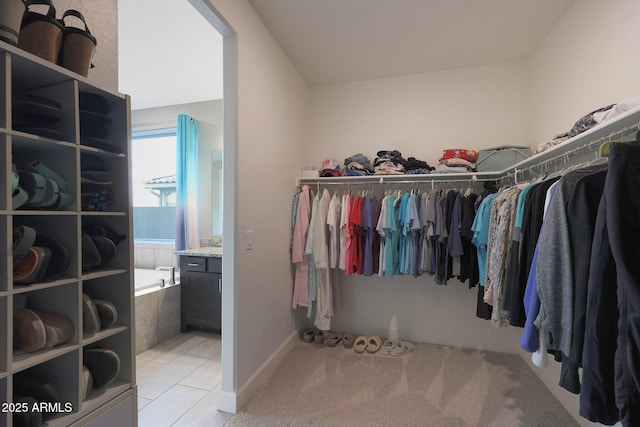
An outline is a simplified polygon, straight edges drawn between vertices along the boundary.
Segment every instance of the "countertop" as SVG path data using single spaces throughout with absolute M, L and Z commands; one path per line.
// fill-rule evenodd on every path
M 193 256 L 216 257 L 222 257 L 222 247 L 203 247 L 199 248 L 189 249 L 179 251 L 175 251 L 175 254 L 189 256 Z

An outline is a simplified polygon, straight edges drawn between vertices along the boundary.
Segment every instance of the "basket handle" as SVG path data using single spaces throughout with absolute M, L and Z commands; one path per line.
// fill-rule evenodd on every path
M 46 16 L 55 20 L 56 12 L 55 8 L 52 2 L 52 0 L 26 0 L 24 2 L 28 13 L 29 6 L 33 5 L 45 5 L 49 6 L 49 9 L 46 15 Z

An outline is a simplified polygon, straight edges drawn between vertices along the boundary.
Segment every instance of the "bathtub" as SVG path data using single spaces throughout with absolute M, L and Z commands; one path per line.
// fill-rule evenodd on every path
M 180 332 L 180 288 L 179 283 L 175 285 L 168 285 L 170 272 L 162 271 L 134 268 L 135 297 L 135 315 L 136 355 L 173 336 Z M 162 278 L 165 282 L 165 286 L 161 286 Z M 179 282 L 177 272 L 175 281 Z
M 134 270 L 134 287 L 136 296 L 144 293 L 156 291 L 160 288 L 167 287 L 169 286 L 170 278 L 170 271 L 136 268 Z M 179 273 L 175 272 L 175 280 L 178 285 L 179 283 Z

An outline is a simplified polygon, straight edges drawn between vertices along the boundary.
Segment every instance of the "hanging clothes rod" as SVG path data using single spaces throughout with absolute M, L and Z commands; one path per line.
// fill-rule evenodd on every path
M 327 185 L 338 185 L 342 186 L 349 185 L 368 186 L 384 184 L 385 185 L 397 184 L 402 185 L 410 185 L 414 186 L 419 185 L 430 185 L 433 183 L 469 183 L 491 181 L 495 181 L 497 178 L 487 179 L 474 179 L 470 177 L 465 179 L 453 179 L 445 180 L 434 178 L 435 179 L 407 180 L 379 181 L 374 180 L 368 181 L 356 181 L 352 182 L 346 181 L 342 181 L 338 182 L 334 181 L 323 182 L 321 178 L 307 185 L 317 184 L 322 186 Z M 304 182 L 300 183 L 304 185 Z

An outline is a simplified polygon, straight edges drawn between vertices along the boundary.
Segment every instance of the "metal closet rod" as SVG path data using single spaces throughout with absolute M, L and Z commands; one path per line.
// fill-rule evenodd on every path
M 371 186 L 383 184 L 384 185 L 400 184 L 405 185 L 430 185 L 433 183 L 469 183 L 491 181 L 495 181 L 500 178 L 474 178 L 470 177 L 463 179 L 456 179 L 444 180 L 435 178 L 433 179 L 407 180 L 400 180 L 370 181 L 359 181 L 355 182 L 343 181 L 332 181 L 322 182 L 322 179 L 320 178 L 312 183 L 305 183 L 308 185 L 314 184 L 323 185 L 339 185 L 343 186 L 346 185 L 353 186 L 351 185 Z

